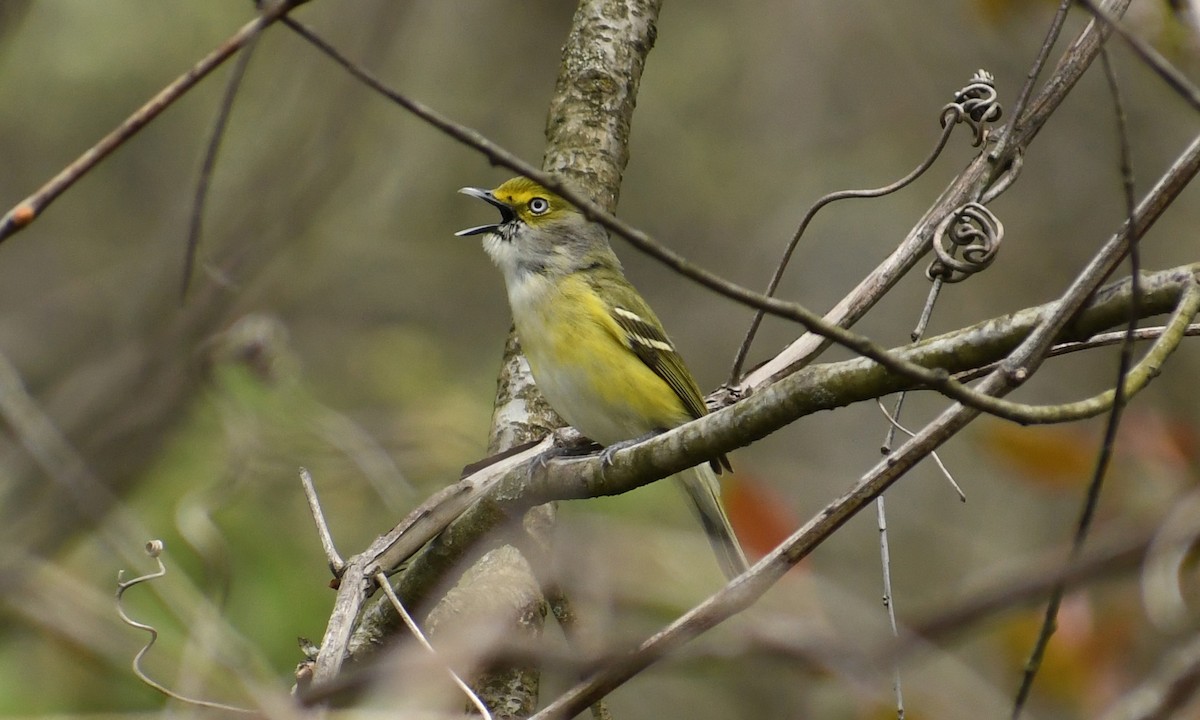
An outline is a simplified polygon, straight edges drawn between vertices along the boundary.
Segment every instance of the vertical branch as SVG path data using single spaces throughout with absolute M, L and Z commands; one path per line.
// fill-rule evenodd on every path
M 579 5 L 562 52 L 562 62 L 548 116 L 543 169 L 564 178 L 611 212 L 616 206 L 621 178 L 628 159 L 629 130 L 646 55 L 654 44 L 660 0 L 583 0 Z M 510 331 L 498 380 L 488 451 L 497 453 L 538 438 L 562 423 L 537 391 L 515 335 Z M 471 682 L 484 701 L 495 711 L 515 707 L 526 713 L 537 705 L 537 668 L 511 666 L 491 668 L 476 676 Z M 503 594 L 502 586 L 520 587 L 532 570 L 519 553 L 489 553 L 493 563 L 478 563 L 469 571 L 478 587 L 491 587 L 490 592 Z M 553 508 L 545 507 L 530 511 L 539 514 L 538 522 L 526 522 L 540 533 L 553 531 Z M 531 618 L 515 618 L 517 631 L 540 632 L 541 616 L 532 618 L 538 629 L 525 628 Z M 448 596 L 433 609 L 431 617 L 442 617 Z M 500 563 L 496 558 L 513 558 L 513 562 Z
M 566 179 L 609 211 L 615 210 L 623 171 L 627 163 L 630 127 L 646 56 L 657 38 L 656 22 L 662 0 L 581 0 L 562 50 L 562 59 L 545 131 L 547 146 L 542 163 L 543 169 Z M 562 423 L 537 392 L 515 337 L 510 333 L 500 374 L 488 449 L 493 454 L 538 438 Z
M 581 0 L 573 20 L 571 31 L 563 48 L 562 63 L 548 115 L 546 134 L 548 145 L 543 160 L 543 169 L 568 179 L 610 212 L 616 208 L 622 175 L 628 160 L 628 143 L 632 117 L 646 57 L 656 41 L 658 16 L 662 0 Z

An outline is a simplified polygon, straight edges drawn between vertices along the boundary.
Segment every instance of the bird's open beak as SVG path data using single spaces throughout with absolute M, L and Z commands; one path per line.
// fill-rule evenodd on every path
M 470 187 L 464 187 L 459 190 L 460 193 L 481 199 L 497 208 L 502 216 L 501 223 L 483 225 L 462 230 L 455 233 L 456 236 L 464 236 L 475 235 L 498 231 L 500 224 L 509 222 L 515 218 L 515 213 L 507 204 L 495 198 L 490 190 Z

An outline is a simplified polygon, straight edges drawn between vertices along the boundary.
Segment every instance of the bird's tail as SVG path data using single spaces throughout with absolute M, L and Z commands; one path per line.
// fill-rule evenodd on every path
M 733 530 L 720 498 L 720 488 L 717 476 L 708 465 L 699 465 L 674 476 L 686 492 L 699 519 L 716 556 L 717 561 L 728 580 L 738 576 L 748 568 L 747 560 Z

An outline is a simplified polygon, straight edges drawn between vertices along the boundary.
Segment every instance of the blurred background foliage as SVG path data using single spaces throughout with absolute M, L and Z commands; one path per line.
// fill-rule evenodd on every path
M 7 423 L 0 444 L 0 714 L 155 711 L 163 702 L 127 669 L 144 636 L 119 624 L 110 602 L 117 570 L 149 571 L 139 546 L 152 536 L 166 540 L 168 577 L 129 593 L 128 608 L 164 633 L 146 665 L 164 683 L 206 698 L 237 700 L 248 687 L 283 692 L 300 657 L 294 636 L 320 637 L 333 598 L 295 471 L 311 468 L 342 553 L 354 553 L 484 452 L 496 369 L 509 320 L 500 279 L 475 242 L 450 235 L 491 215 L 453 191 L 464 185 L 495 186 L 507 174 L 373 94 L 281 26 L 261 38 L 236 105 L 215 172 L 192 290 L 179 302 L 183 250 L 199 165 L 229 69 L 223 68 L 100 165 L 27 230 L 0 246 L 0 355 L 21 380 L 4 382 L 9 399 L 26 392 L 70 444 Z M 936 139 L 939 109 L 979 66 L 994 72 L 1003 102 L 1011 105 L 1054 7 L 1036 0 L 756 2 L 667 2 L 639 96 L 619 214 L 699 263 L 743 284 L 760 287 L 809 203 L 832 189 L 879 186 L 909 171 Z M 162 0 L 3 0 L 0 24 L 0 205 L 13 206 L 249 18 L 249 2 Z M 963 505 L 928 462 L 888 494 L 896 602 L 902 619 L 924 616 L 971 589 L 1020 570 L 1028 556 L 1068 541 L 1102 424 L 1027 430 L 984 419 L 942 452 L 970 499 Z M 313 1 L 295 15 L 398 88 L 535 162 L 572 4 L 552 1 Z M 982 276 L 948 290 L 934 316 L 934 333 L 1054 298 L 1123 217 L 1112 106 L 1097 67 L 1036 140 L 1019 183 L 993 205 L 1009 232 L 997 263 Z M 623 497 L 564 505 L 560 545 L 564 580 L 609 643 L 639 640 L 719 586 L 700 534 L 671 488 L 651 487 Z M 747 644 L 748 655 L 665 663 L 612 696 L 616 717 L 886 717 L 890 690 L 810 675 Z M 740 471 L 728 492 L 746 541 L 760 553 L 876 463 L 885 420 L 866 405 L 807 418 L 733 458 Z M 1173 636 L 1146 623 L 1133 580 L 1073 595 L 1034 700 L 1043 717 L 1090 717 L 1146 672 Z M 1129 412 L 1099 527 L 1155 525 L 1196 476 L 1198 350 L 1185 346 Z M 755 609 L 697 643 L 714 652 L 775 624 L 821 628 L 839 645 L 866 647 L 885 638 L 874 517 L 856 518 Z M 813 223 L 780 293 L 816 309 L 828 308 L 895 245 L 972 152 L 964 131 L 929 175 L 896 197 L 834 205 Z M 1007 706 L 1032 637 L 1034 612 L 1014 612 L 905 666 L 912 711 L 919 717 L 993 716 Z M 618 242 L 616 248 L 706 388 L 721 383 L 751 313 L 681 279 Z M 1197 132 L 1197 116 L 1118 45 L 1114 57 L 1126 97 L 1137 179 L 1143 190 Z M 1056 402 L 1091 394 L 1112 380 L 1116 350 L 1053 361 L 1018 397 Z M 1200 207 L 1191 188 L 1143 242 L 1143 266 L 1153 270 L 1196 260 Z M 1162 2 L 1134 2 L 1130 24 L 1189 72 L 1195 72 L 1195 39 Z M 859 327 L 887 344 L 905 343 L 928 287 L 914 275 Z M 755 349 L 760 361 L 796 334 L 794 326 L 768 321 Z M 915 427 L 945 402 L 916 396 L 904 416 Z M 30 439 L 59 448 L 36 461 Z M 547 676 L 546 694 L 571 680 Z M 1074 13 L 1064 38 L 1083 25 Z

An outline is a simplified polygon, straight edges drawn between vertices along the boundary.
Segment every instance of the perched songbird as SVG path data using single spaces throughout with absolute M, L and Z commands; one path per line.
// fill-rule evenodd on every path
M 699 387 L 647 303 L 625 277 L 603 227 L 586 219 L 572 204 L 529 179 L 518 176 L 491 190 L 464 187 L 460 192 L 479 198 L 500 209 L 501 222 L 460 231 L 457 235 L 483 235 L 483 247 L 503 274 L 516 331 L 537 385 L 556 412 L 588 438 L 607 446 L 678 426 L 707 413 Z M 746 570 L 747 562 L 721 503 L 716 473 L 730 465 L 723 457 L 675 475 L 689 495 L 725 574 L 731 578 Z

